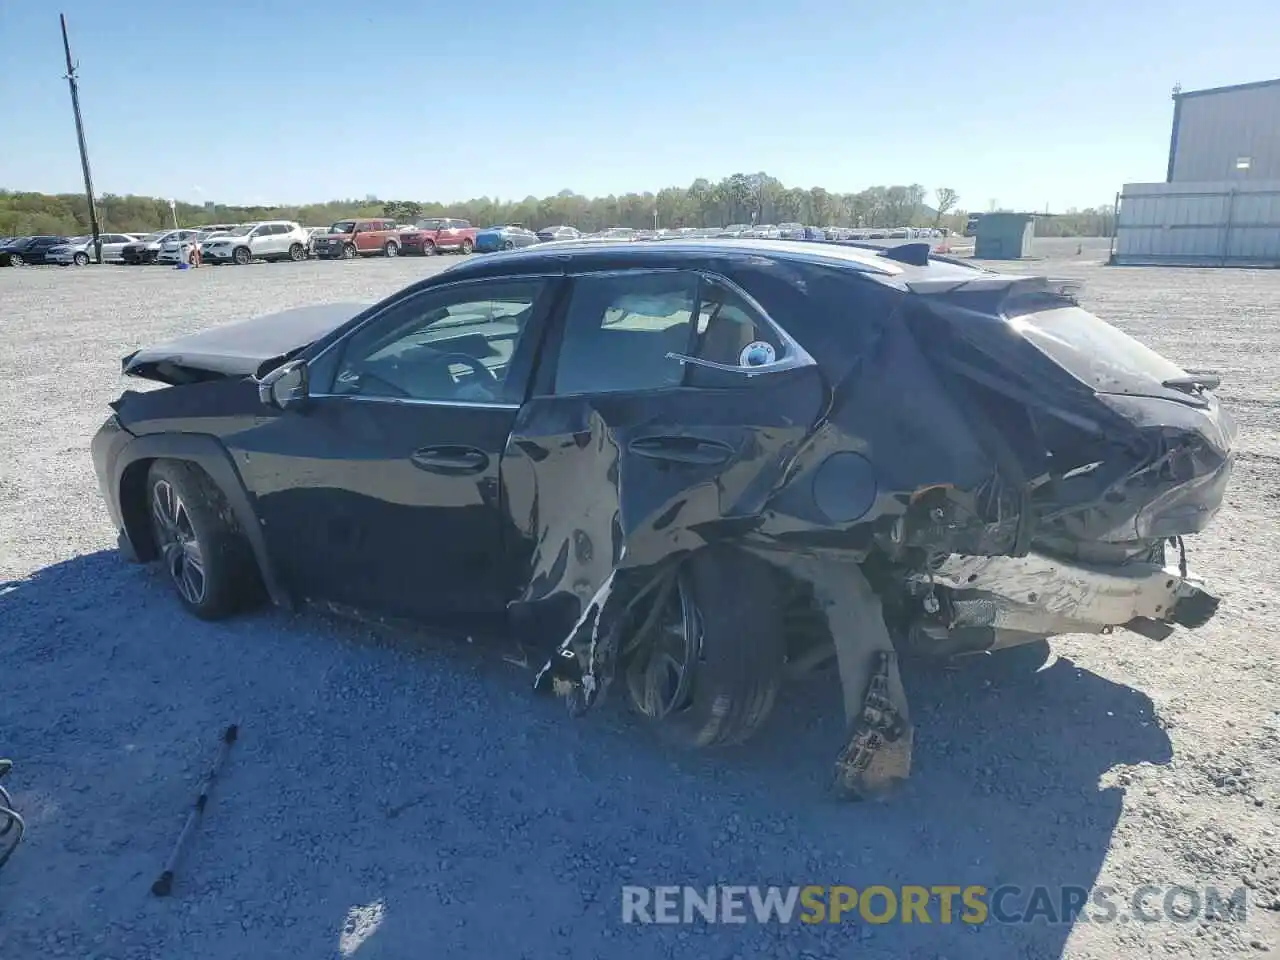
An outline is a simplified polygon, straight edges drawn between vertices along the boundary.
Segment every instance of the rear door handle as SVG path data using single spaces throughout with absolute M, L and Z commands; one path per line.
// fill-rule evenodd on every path
M 653 436 L 636 439 L 629 444 L 629 450 L 638 456 L 680 463 L 703 465 L 716 465 L 728 462 L 736 453 L 735 448 L 727 443 L 688 436 Z
M 483 472 L 489 465 L 491 459 L 485 452 L 474 447 L 450 445 L 423 447 L 411 454 L 410 459 L 415 466 L 426 471 L 444 475 L 465 475 Z

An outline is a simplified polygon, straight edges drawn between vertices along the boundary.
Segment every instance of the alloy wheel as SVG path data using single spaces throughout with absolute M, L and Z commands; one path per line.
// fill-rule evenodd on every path
M 692 698 L 694 676 L 701 647 L 701 622 L 686 576 L 677 572 L 673 582 L 661 590 L 656 600 L 656 608 L 642 645 L 628 664 L 626 678 L 628 693 L 633 704 L 645 715 L 655 720 L 662 720 L 689 706 Z
M 203 602 L 207 589 L 203 552 L 193 527 L 189 513 L 179 494 L 167 480 L 159 480 L 154 484 L 152 492 L 152 521 L 154 534 L 165 568 L 178 591 L 187 602 L 196 607 Z

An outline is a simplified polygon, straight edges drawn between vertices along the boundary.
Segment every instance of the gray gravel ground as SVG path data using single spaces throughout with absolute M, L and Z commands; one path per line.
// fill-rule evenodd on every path
M 998 661 L 908 679 L 919 726 L 916 776 L 888 805 L 844 805 L 826 798 L 823 784 L 842 734 L 838 690 L 827 678 L 791 690 L 760 744 L 716 755 L 676 756 L 634 727 L 619 706 L 573 722 L 554 700 L 530 696 L 528 674 L 469 645 L 268 611 L 214 626 L 186 617 L 156 574 L 118 561 L 86 446 L 120 387 L 118 357 L 140 345 L 217 322 L 323 300 L 374 299 L 453 261 L 442 259 L 264 265 L 183 272 L 162 268 L 0 269 L 0 753 L 17 761 L 9 782 L 30 834 L 0 877 L 0 958 L 486 957 L 958 957 L 1273 956 L 1280 937 L 1280 718 L 1277 709 L 1276 555 L 1280 552 L 1280 376 L 1275 371 L 1280 273 L 1101 267 L 1104 248 L 1044 242 L 1052 260 L 1031 267 L 1086 278 L 1085 303 L 1184 364 L 1223 372 L 1222 395 L 1243 426 L 1237 475 L 1217 524 L 1190 546 L 1226 600 L 1208 628 L 1155 643 L 1130 635 L 1055 640 L 1055 660 L 1035 674 Z M 625 926 L 619 921 L 621 884 L 1110 885 L 1124 898 L 1146 885 L 1249 886 L 1248 920 L 997 925 L 863 925 Z M 171 900 L 153 900 L 147 890 L 176 836 L 223 725 L 236 720 L 242 732 Z

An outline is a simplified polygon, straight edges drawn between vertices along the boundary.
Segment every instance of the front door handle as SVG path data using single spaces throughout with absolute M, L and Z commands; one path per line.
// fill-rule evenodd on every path
M 490 458 L 485 452 L 473 447 L 453 445 L 423 447 L 411 454 L 410 460 L 416 467 L 434 473 L 446 475 L 465 475 L 483 472 L 489 466 Z
M 629 444 L 629 450 L 638 456 L 681 463 L 701 465 L 716 465 L 728 462 L 736 453 L 735 448 L 727 443 L 690 436 L 650 436 L 636 439 Z

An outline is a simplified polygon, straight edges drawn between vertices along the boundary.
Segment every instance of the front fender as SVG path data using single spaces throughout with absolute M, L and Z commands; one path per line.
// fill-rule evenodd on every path
M 117 495 L 120 508 L 122 530 L 140 561 L 153 559 L 155 551 L 151 536 L 146 505 L 145 482 L 147 471 L 154 460 L 163 458 L 190 462 L 202 468 L 221 491 L 258 564 L 263 583 L 273 603 L 286 609 L 294 607 L 292 599 L 281 583 L 272 563 L 251 497 L 228 451 L 216 437 L 204 434 L 161 434 L 138 435 L 121 449 L 112 467 L 109 481 Z

